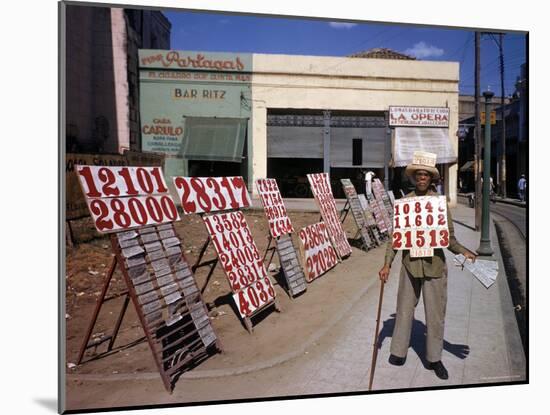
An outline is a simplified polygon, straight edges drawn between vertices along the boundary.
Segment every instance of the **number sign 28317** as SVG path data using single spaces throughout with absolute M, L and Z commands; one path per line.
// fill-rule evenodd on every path
M 233 293 L 234 300 L 242 317 L 249 317 L 258 309 L 271 302 L 275 296 L 275 292 L 268 275 L 243 213 L 237 210 L 237 212 L 219 213 L 203 216 L 203 220 L 217 252 Z
M 329 238 L 325 223 L 320 222 L 301 229 L 299 235 L 305 266 L 306 264 L 306 279 L 309 282 L 323 274 L 336 265 L 339 260 Z
M 96 228 L 100 232 L 105 233 L 153 224 L 160 224 L 180 219 L 174 202 L 169 193 L 160 167 L 123 167 L 83 166 L 76 166 L 77 174 Z
M 392 248 L 400 250 L 410 250 L 411 256 L 416 257 L 433 256 L 433 248 L 443 248 L 449 246 L 449 233 L 447 219 L 447 206 L 445 196 L 421 196 L 396 200 L 394 208 Z
M 204 213 L 226 210 L 237 209 L 250 206 L 251 203 L 249 194 L 245 182 L 241 176 L 233 177 L 174 177 L 173 182 L 181 202 L 182 208 L 185 214 Z
M 264 208 L 265 213 L 267 217 L 270 229 L 270 233 L 272 237 L 276 238 L 282 235 L 294 232 L 290 219 L 287 214 L 282 197 L 275 179 L 258 179 L 256 182 L 256 187 Z

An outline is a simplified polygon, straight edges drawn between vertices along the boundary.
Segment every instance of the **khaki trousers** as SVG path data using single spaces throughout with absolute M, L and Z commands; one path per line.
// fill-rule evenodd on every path
M 426 349 L 426 360 L 430 362 L 438 362 L 441 358 L 444 335 L 444 325 L 447 297 L 447 269 L 446 266 L 441 277 L 437 278 L 426 277 L 422 278 L 414 278 L 403 265 L 401 269 L 397 300 L 396 319 L 390 349 L 391 354 L 405 358 L 410 344 L 410 339 L 415 307 L 418 303 L 421 291 L 423 298 L 427 330 Z

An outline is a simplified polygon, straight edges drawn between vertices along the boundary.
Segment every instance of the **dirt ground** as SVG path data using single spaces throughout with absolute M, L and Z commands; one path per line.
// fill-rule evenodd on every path
M 292 349 L 321 327 L 334 312 L 339 309 L 362 282 L 358 276 L 360 255 L 366 255 L 354 247 L 354 254 L 326 274 L 308 285 L 308 291 L 292 300 L 282 287 L 282 272 L 270 272 L 282 310 L 279 314 L 272 308 L 253 319 L 254 332 L 250 335 L 244 327 L 232 302 L 231 293 L 227 279 L 219 263 L 205 288 L 208 267 L 198 268 L 195 275 L 199 288 L 204 288 L 203 297 L 208 307 L 213 326 L 224 347 L 224 353 L 212 356 L 193 370 L 195 372 L 243 367 L 261 361 L 273 358 Z M 90 219 L 85 219 L 72 223 L 74 238 L 77 242 L 73 247 L 67 247 L 66 270 L 67 374 L 136 374 L 142 372 L 156 372 L 156 366 L 146 341 L 141 340 L 144 334 L 132 304 L 128 308 L 115 344 L 114 350 L 98 359 L 93 358 L 106 351 L 106 343 L 86 352 L 83 364 L 75 366 L 79 350 L 113 256 L 109 239 L 96 233 Z M 189 263 L 194 263 L 207 236 L 206 228 L 198 215 L 189 215 L 176 222 L 176 230 L 183 243 L 183 249 Z M 121 297 L 104 304 L 91 338 L 111 333 L 123 301 Z M 260 252 L 264 252 L 267 246 L 268 223 L 262 210 L 246 210 L 245 215 Z M 288 212 L 296 231 L 319 220 L 319 213 L 307 212 Z M 121 272 L 114 273 L 108 296 L 125 290 L 125 285 Z M 350 238 L 355 232 L 355 225 L 349 215 L 343 226 Z M 214 247 L 210 245 L 204 257 L 204 261 L 215 257 Z M 299 242 L 295 232 L 293 241 L 297 250 Z M 373 264 L 372 271 L 381 264 Z M 277 254 L 273 261 L 278 265 Z

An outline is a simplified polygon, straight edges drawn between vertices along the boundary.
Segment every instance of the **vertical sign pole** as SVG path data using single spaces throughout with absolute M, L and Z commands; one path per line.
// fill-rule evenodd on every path
M 480 41 L 481 33 L 476 31 L 475 34 L 475 162 L 474 166 L 475 186 L 475 227 L 476 231 L 480 231 L 481 215 L 481 178 L 480 174 L 481 170 L 481 131 L 480 108 L 480 89 L 479 85 L 480 81 Z
M 385 112 L 386 135 L 386 139 L 384 142 L 384 153 L 385 151 L 384 160 L 384 185 L 385 189 L 389 189 L 389 161 L 391 158 L 391 147 L 390 143 L 391 139 L 391 130 L 389 126 L 389 113 Z
M 482 226 L 480 244 L 476 252 L 480 255 L 484 255 L 489 256 L 493 254 L 490 237 L 490 217 L 489 204 L 490 182 L 491 143 L 491 137 L 490 110 L 491 98 L 493 97 L 494 93 L 490 91 L 483 92 L 485 99 L 485 109 L 486 113 L 485 122 L 485 140 L 484 144 L 483 171 L 483 199 L 482 222 Z
M 327 110 L 323 112 L 323 119 L 324 123 L 323 132 L 323 172 L 330 173 L 330 130 L 331 112 Z

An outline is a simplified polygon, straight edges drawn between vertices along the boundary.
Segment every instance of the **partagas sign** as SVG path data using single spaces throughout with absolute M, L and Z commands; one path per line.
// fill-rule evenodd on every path
M 424 107 L 402 106 L 389 106 L 389 127 L 430 127 L 449 128 L 449 123 L 450 109 L 446 107 Z

